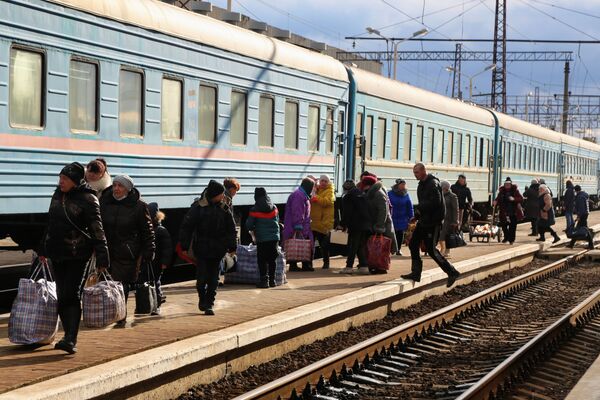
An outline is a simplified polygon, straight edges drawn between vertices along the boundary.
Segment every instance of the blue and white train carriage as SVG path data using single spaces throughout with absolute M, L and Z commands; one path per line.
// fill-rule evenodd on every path
M 98 156 L 106 157 L 111 174 L 127 173 L 132 176 L 147 201 L 156 201 L 169 212 L 170 229 L 210 179 L 239 178 L 243 187 L 235 202 L 243 214 L 253 202 L 253 187 L 264 185 L 275 202 L 282 205 L 304 175 L 332 174 L 338 191 L 345 178 L 356 178 L 365 168 L 381 176 L 388 187 L 397 177 L 411 178 L 413 163 L 421 160 L 439 177 L 453 182 L 459 173 L 466 173 L 476 201 L 481 207 L 488 205 L 503 177 L 507 175 L 524 187 L 533 177 L 543 177 L 558 197 L 565 181 L 571 177 L 595 197 L 598 193 L 597 175 L 600 146 L 529 124 L 490 110 L 474 106 L 363 71 L 347 67 L 332 58 L 154 0 L 4 0 L 0 2 L 0 238 L 9 235 L 24 248 L 36 245 L 43 230 L 48 203 L 62 165 L 75 160 L 84 163 Z M 414 190 L 417 182 L 409 180 L 409 187 Z

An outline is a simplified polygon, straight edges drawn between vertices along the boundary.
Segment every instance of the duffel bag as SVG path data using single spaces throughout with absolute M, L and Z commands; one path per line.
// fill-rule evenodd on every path
M 579 227 L 574 224 L 568 228 L 566 233 L 568 238 L 570 239 L 579 240 L 588 240 L 588 239 L 591 235 L 591 233 L 588 228 L 584 226 L 580 227 Z
M 82 297 L 83 311 L 83 322 L 86 327 L 97 328 L 105 327 L 113 323 L 126 318 L 126 305 L 123 287 L 121 282 L 115 282 L 109 274 L 104 272 L 101 277 L 105 278 L 92 286 L 84 288 Z
M 23 278 L 19 280 L 18 291 L 12 306 L 8 324 L 8 333 L 10 342 L 17 344 L 49 344 L 54 340 L 58 327 L 58 319 L 56 285 L 52 280 L 50 268 L 46 262 L 38 261 L 30 278 Z M 35 281 L 41 272 L 43 277 Z
M 260 280 L 260 276 L 257 259 L 257 245 L 247 245 L 249 246 L 238 245 L 236 252 L 237 258 L 237 264 L 235 271 L 226 273 L 224 276 L 224 280 L 226 284 L 230 284 L 234 283 L 241 284 L 255 284 Z M 278 252 L 279 254 L 276 260 L 276 265 L 275 282 L 277 286 L 287 283 L 285 268 L 286 261 L 283 253 L 280 247 L 278 247 Z
M 466 246 L 467 244 L 464 239 L 462 232 L 458 231 L 457 232 L 453 232 L 448 234 L 445 240 L 446 246 L 447 249 L 451 249 Z
M 389 270 L 391 261 L 391 239 L 381 234 L 377 234 L 369 237 L 367 241 L 367 261 L 369 268 L 372 268 L 382 270 Z

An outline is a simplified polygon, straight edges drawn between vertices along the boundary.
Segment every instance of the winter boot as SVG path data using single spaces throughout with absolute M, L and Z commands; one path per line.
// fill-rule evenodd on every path
M 256 285 L 257 288 L 260 288 L 264 289 L 269 288 L 269 276 L 264 275 L 266 276 L 260 276 L 260 280 Z
M 401 275 L 402 278 L 412 280 L 416 282 L 420 282 L 421 275 L 422 269 L 422 261 L 420 260 L 412 260 L 411 273 L 403 275 Z
M 552 235 L 553 237 L 554 238 L 552 243 L 554 244 L 555 243 L 559 242 L 561 240 L 559 236 L 558 236 L 554 231 Z

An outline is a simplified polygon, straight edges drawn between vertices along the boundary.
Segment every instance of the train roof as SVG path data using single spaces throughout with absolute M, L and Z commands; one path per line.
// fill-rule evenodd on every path
M 383 77 L 380 75 L 356 68 L 351 67 L 357 86 L 359 92 L 417 107 L 426 110 L 439 113 L 490 126 L 494 126 L 494 121 L 490 112 L 482 108 L 473 106 L 456 99 L 449 98 L 445 96 L 432 92 L 398 81 Z
M 47 0 L 51 2 L 106 18 L 188 40 L 279 65 L 315 74 L 340 81 L 348 82 L 347 72 L 341 63 L 331 57 L 220 21 L 215 19 L 155 0 Z

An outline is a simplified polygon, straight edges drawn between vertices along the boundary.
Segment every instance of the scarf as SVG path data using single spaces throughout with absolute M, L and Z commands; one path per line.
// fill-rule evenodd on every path
M 110 174 L 106 171 L 103 176 L 99 180 L 95 181 L 94 182 L 90 181 L 87 182 L 90 187 L 96 192 L 98 196 L 108 187 L 112 185 L 112 180 Z

